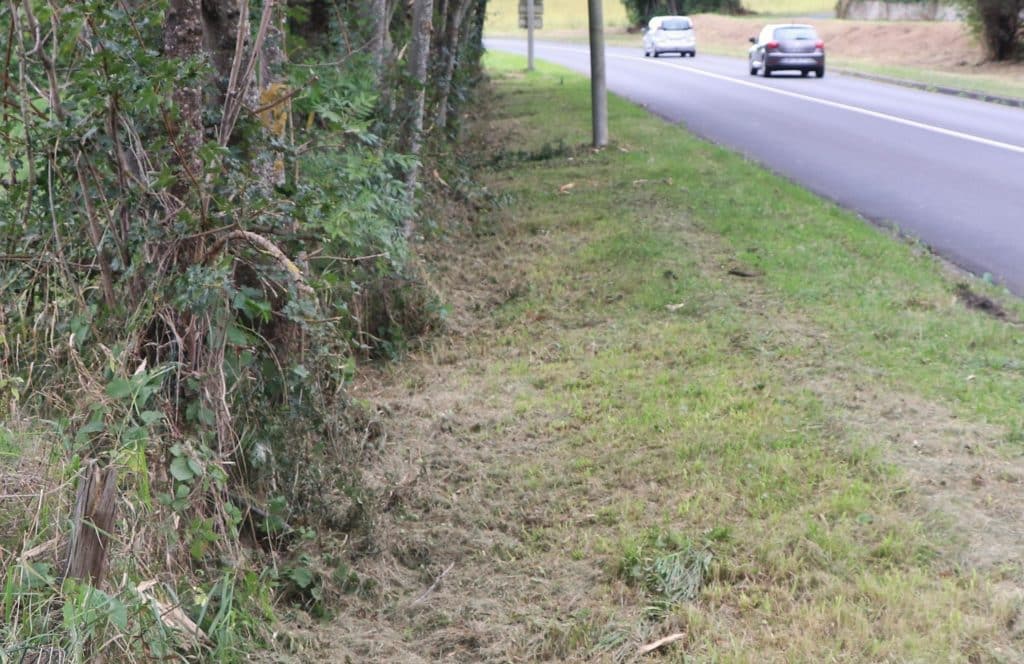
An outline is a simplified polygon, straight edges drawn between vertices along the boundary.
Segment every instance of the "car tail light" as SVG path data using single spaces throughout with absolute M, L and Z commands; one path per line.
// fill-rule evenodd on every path
M 815 48 L 819 50 L 824 51 L 824 43 L 822 40 L 818 40 L 815 44 Z
M 779 48 L 779 42 L 775 41 L 769 41 L 765 46 L 766 51 L 770 51 L 775 50 Z

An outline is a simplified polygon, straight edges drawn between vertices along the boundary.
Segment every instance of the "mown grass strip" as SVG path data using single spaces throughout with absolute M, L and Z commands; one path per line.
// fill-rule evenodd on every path
M 910 436 L 918 422 L 898 408 L 909 400 L 930 404 L 950 428 L 971 422 L 985 428 L 990 453 L 1016 459 L 1021 456 L 1022 340 L 1019 327 L 963 307 L 947 269 L 913 243 L 903 242 L 739 157 L 691 136 L 614 97 L 610 102 L 612 147 L 599 152 L 589 150 L 589 85 L 581 77 L 544 64 L 525 75 L 521 58 L 491 54 L 487 61 L 499 91 L 498 127 L 512 136 L 512 150 L 497 157 L 491 186 L 515 200 L 509 211 L 530 248 L 521 258 L 525 290 L 497 312 L 495 336 L 482 341 L 495 391 L 514 395 L 514 414 L 524 419 L 532 437 L 548 441 L 545 456 L 495 473 L 495 482 L 511 481 L 535 497 L 539 510 L 560 516 L 530 530 L 526 541 L 553 576 L 564 561 L 593 561 L 604 581 L 587 590 L 588 609 L 536 653 L 552 658 L 624 655 L 649 638 L 682 629 L 688 636 L 671 646 L 705 661 L 973 661 L 1020 655 L 1011 628 L 1022 607 L 994 590 L 998 581 L 1021 578 L 1019 567 L 978 570 L 959 564 L 965 543 L 953 540 L 955 517 L 923 510 L 919 491 L 854 411 L 865 406 L 883 426 Z M 708 577 L 694 603 L 657 595 L 672 555 L 686 548 L 711 554 Z M 1024 315 L 1020 302 L 974 281 L 971 287 L 1001 300 L 1014 319 Z

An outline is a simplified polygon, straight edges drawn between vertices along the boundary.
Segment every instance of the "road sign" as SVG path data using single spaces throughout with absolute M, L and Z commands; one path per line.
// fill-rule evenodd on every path
M 543 21 L 543 0 L 533 0 L 534 10 L 533 29 L 541 29 Z M 529 28 L 527 15 L 528 13 L 527 0 L 519 0 L 518 10 L 519 22 L 519 28 L 524 29 Z

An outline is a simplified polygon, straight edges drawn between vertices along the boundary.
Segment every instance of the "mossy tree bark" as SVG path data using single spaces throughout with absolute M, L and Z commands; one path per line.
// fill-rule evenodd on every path
M 431 46 L 431 36 L 433 28 L 433 0 L 413 0 L 412 35 L 409 49 L 408 64 L 407 106 L 408 118 L 403 144 L 404 152 L 418 159 L 406 175 L 406 187 L 407 197 L 412 201 L 418 181 L 419 169 L 418 158 L 422 147 L 424 125 L 425 93 L 427 81 L 427 64 Z M 405 221 L 404 233 L 406 238 L 411 237 L 415 229 L 415 221 L 410 217 Z

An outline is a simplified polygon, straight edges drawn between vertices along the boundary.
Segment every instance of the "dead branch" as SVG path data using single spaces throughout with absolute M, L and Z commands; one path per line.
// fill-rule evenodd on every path
M 242 63 L 245 49 L 245 29 L 248 25 L 248 0 L 239 0 L 240 11 L 235 50 L 219 133 L 219 142 L 222 147 L 227 146 L 244 104 L 244 92 L 251 82 L 260 51 L 266 38 L 277 0 L 268 0 L 264 3 L 258 30 L 248 56 L 243 67 Z
M 82 199 L 85 207 L 88 232 L 96 253 L 96 257 L 101 269 L 103 291 L 107 306 L 113 309 L 116 304 L 116 298 L 113 287 L 113 274 L 111 265 L 102 248 L 102 235 L 96 219 L 96 214 L 85 177 L 84 171 L 79 159 L 75 159 L 75 169 L 81 188 Z M 83 156 L 79 152 L 79 157 Z
M 686 634 L 684 633 L 676 633 L 645 645 L 639 648 L 638 653 L 639 655 L 647 654 L 664 646 L 685 638 Z
M 453 561 L 435 580 L 429 588 L 413 601 L 411 605 L 413 606 L 417 605 L 426 600 L 426 599 L 439 585 L 444 578 L 453 568 L 455 563 Z
M 292 277 L 298 290 L 310 298 L 315 298 L 315 291 L 307 284 L 301 271 L 292 260 L 288 258 L 280 248 L 272 242 L 262 236 L 252 232 L 243 230 L 235 230 L 221 237 L 207 252 L 203 262 L 209 261 L 219 253 L 227 243 L 238 240 L 247 242 L 273 257 Z

